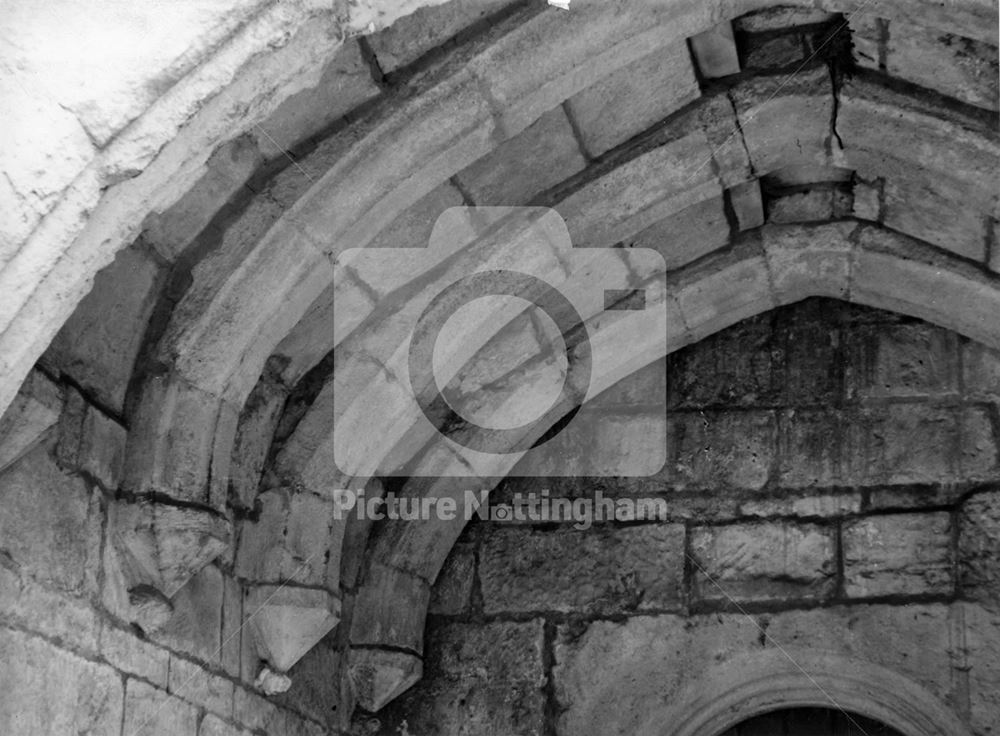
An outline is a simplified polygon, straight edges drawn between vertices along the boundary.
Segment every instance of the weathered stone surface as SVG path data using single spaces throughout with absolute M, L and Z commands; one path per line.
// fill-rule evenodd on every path
M 821 186 L 802 191 L 778 195 L 769 199 L 767 206 L 769 221 L 779 224 L 798 222 L 824 221 L 845 216 L 851 212 L 851 203 L 846 192 L 839 189 Z
M 540 530 L 521 527 L 496 529 L 486 537 L 480 555 L 480 571 L 485 613 L 544 611 L 585 611 L 602 614 L 639 610 L 677 610 L 682 604 L 682 584 L 684 561 L 684 527 L 678 524 L 649 524 L 625 528 L 601 527 L 586 531 L 570 529 Z
M 848 19 L 848 24 L 852 34 L 852 55 L 856 64 L 862 68 L 875 70 L 884 69 L 886 52 L 884 40 L 888 33 L 888 22 L 872 12 L 866 12 L 862 8 L 860 12 L 851 13 Z
M 995 423 L 990 409 L 983 407 L 969 407 L 962 410 L 959 420 L 960 442 L 960 453 L 957 470 L 958 476 L 969 481 L 980 479 L 992 479 L 997 477 L 998 441 Z
M 748 69 L 777 69 L 801 64 L 805 56 L 805 46 L 799 33 L 787 33 L 775 36 L 762 38 L 751 38 L 746 41 L 743 64 Z
M 169 692 L 174 695 L 223 717 L 230 718 L 233 714 L 233 700 L 234 686 L 232 681 L 213 674 L 196 662 L 170 655 Z
M 138 680 L 130 679 L 126 682 L 125 693 L 125 712 L 123 726 L 123 733 L 145 736 L 156 736 L 170 734 L 197 734 L 198 712 L 195 707 L 181 700 Z
M 484 21 L 491 15 L 503 10 L 513 0 L 459 0 L 430 7 L 422 7 L 368 38 L 380 69 L 387 74 L 409 64 L 463 30 L 476 23 Z
M 119 736 L 122 719 L 122 683 L 120 675 L 108 666 L 90 662 L 56 647 L 41 639 L 4 627 L 0 631 L 0 658 L 4 663 L 0 676 L 0 686 L 4 695 L 0 699 L 0 730 L 9 734 L 89 734 L 95 736 Z M 189 733 L 195 733 L 192 721 Z
M 285 674 L 274 671 L 269 666 L 263 666 L 254 681 L 254 688 L 261 690 L 266 696 L 273 696 L 287 692 L 292 687 L 292 678 Z
M 954 203 L 964 199 L 969 187 L 941 174 L 925 181 L 920 175 L 920 168 L 896 177 L 887 178 L 884 187 L 884 223 L 892 228 L 970 259 L 980 261 L 984 259 L 986 238 L 983 213 L 971 206 L 956 209 Z
M 210 713 L 205 715 L 199 728 L 198 736 L 250 736 L 250 732 L 237 726 L 233 725 Z
M 801 8 L 788 5 L 780 5 L 773 7 L 769 7 L 749 13 L 738 18 L 733 21 L 734 29 L 749 33 L 754 33 L 784 29 L 790 27 L 825 23 L 836 18 L 836 14 L 824 10 L 809 8 Z
M 972 496 L 963 504 L 959 518 L 958 569 L 960 589 L 963 595 L 995 608 L 1000 608 L 1000 493 L 988 492 Z
M 411 690 L 379 714 L 382 725 L 379 734 L 397 733 L 404 721 L 413 733 L 442 734 L 461 733 L 464 728 L 473 733 L 525 736 L 542 732 L 544 715 L 543 623 L 540 618 L 525 622 L 497 622 L 480 626 L 465 624 L 447 625 L 429 630 L 428 658 L 423 679 Z
M 969 717 L 972 727 L 985 734 L 995 733 L 1000 727 L 1000 655 L 1000 615 L 996 610 L 973 604 L 958 603 L 954 617 L 961 628 L 962 645 L 956 653 L 956 669 L 968 669 Z
M 320 722 L 335 726 L 342 715 L 350 706 L 342 696 L 341 689 L 344 684 L 343 670 L 347 656 L 337 648 L 337 633 L 335 629 L 303 656 L 287 674 L 291 681 L 291 688 L 286 692 L 272 696 L 272 701 L 283 707 L 289 707 Z
M 162 689 L 166 689 L 168 684 L 168 674 L 170 670 L 170 652 L 139 638 L 134 631 L 118 628 L 106 620 L 101 627 L 99 647 L 101 655 L 111 665 L 119 670 L 139 677 Z
M 892 76 L 909 81 L 980 107 L 996 110 L 998 105 L 998 86 L 996 82 L 998 73 L 997 46 L 955 35 L 900 19 L 891 21 L 888 26 L 886 53 L 886 71 Z
M 423 579 L 413 574 L 373 561 L 366 574 L 355 602 L 350 637 L 352 645 L 361 646 L 385 645 L 408 649 L 418 654 L 423 651 L 423 640 L 424 620 L 430 595 L 430 585 Z
M 22 575 L 74 592 L 86 592 L 96 579 L 101 531 L 100 509 L 97 500 L 80 478 L 62 472 L 52 459 L 44 445 L 37 447 L 4 471 L 0 479 L 0 545 L 6 556 L 20 571 Z
M 140 247 L 132 247 L 121 251 L 112 264 L 97 275 L 92 289 L 56 336 L 46 353 L 45 359 L 95 394 L 105 406 L 122 411 L 127 386 L 146 326 L 156 301 L 156 291 L 163 282 L 162 268 Z
M 451 551 L 432 588 L 427 612 L 432 614 L 455 615 L 465 613 L 469 606 L 475 572 L 475 551 L 471 545 L 459 543 Z
M 257 585 L 250 589 L 245 608 L 247 615 L 246 623 L 260 657 L 278 671 L 285 672 L 324 637 L 340 620 L 340 601 L 327 591 L 286 586 Z
M 779 440 L 779 485 L 785 487 L 801 487 L 846 485 L 850 480 L 850 468 L 849 447 L 846 441 L 848 419 L 841 412 L 818 410 L 788 410 L 781 414 Z
M 118 489 L 123 470 L 127 433 L 123 426 L 87 401 L 74 388 L 67 388 L 66 409 L 60 423 L 59 438 L 57 453 L 61 465 L 68 470 L 81 472 L 94 481 L 106 491 L 112 493 Z
M 214 666 L 218 666 L 221 654 L 222 607 L 224 583 L 221 571 L 213 565 L 208 565 L 191 578 L 189 582 L 171 598 L 172 609 L 171 616 L 163 629 L 152 634 L 154 639 L 173 649 L 189 654 Z
M 414 685 L 423 675 L 423 666 L 420 658 L 410 653 L 369 649 L 352 649 L 349 654 L 349 674 L 358 704 L 367 711 L 376 712 Z
M 723 412 L 714 411 L 680 415 L 677 422 L 678 455 L 675 463 L 676 482 L 683 487 L 712 489 L 727 488 L 759 489 L 767 483 L 770 477 L 776 449 L 777 432 L 775 417 L 771 412 Z
M 25 381 L 14 400 L 0 418 L 0 472 L 31 449 L 58 420 L 63 403 L 61 388 L 38 370 L 33 370 Z
M 856 463 L 856 480 L 865 484 L 900 483 L 932 483 L 944 481 L 954 477 L 954 463 L 957 446 L 957 418 L 951 409 L 919 404 L 894 404 L 875 409 L 864 410 L 852 428 L 854 435 L 852 454 Z
M 145 502 L 126 504 L 120 502 L 113 504 L 109 522 L 128 586 L 150 584 L 169 597 L 180 589 L 196 574 L 224 551 L 229 543 L 230 526 L 226 519 L 198 509 Z
M 844 567 L 844 591 L 850 597 L 874 597 L 888 595 L 951 594 L 954 585 L 951 522 L 949 513 L 923 514 L 896 514 L 870 517 L 846 524 L 842 532 Z
M 257 498 L 261 511 L 256 521 L 244 522 L 236 559 L 236 571 L 239 576 L 260 583 L 277 583 L 288 581 L 303 585 L 320 586 L 336 589 L 339 576 L 339 545 L 344 523 L 335 521 L 333 500 L 308 492 L 297 493 L 283 488 L 267 490 Z
M 834 529 L 811 524 L 798 524 L 775 522 L 712 527 L 698 527 L 692 531 L 691 553 L 694 566 L 693 593 L 697 600 L 718 602 L 810 599 L 822 599 L 834 592 L 836 567 Z
M 544 115 L 518 135 L 502 144 L 489 154 L 456 175 L 457 180 L 478 206 L 526 205 L 533 196 L 583 169 L 586 163 L 580 151 L 571 126 L 563 109 L 558 107 Z
M 993 400 L 1000 400 L 1000 352 L 993 350 L 974 342 L 962 344 L 962 363 L 964 371 L 964 384 L 967 395 L 971 398 Z
M 270 732 L 281 732 L 286 726 L 285 712 L 273 703 L 251 691 L 238 686 L 234 691 L 234 718 L 250 730 Z
M 258 147 L 265 157 L 274 158 L 294 149 L 296 145 L 319 133 L 353 109 L 378 95 L 379 89 L 373 80 L 371 72 L 364 60 L 357 40 L 347 40 L 325 66 L 317 84 L 288 98 L 254 129 Z
M 877 180 L 871 182 L 860 179 L 854 184 L 853 195 L 852 214 L 858 218 L 873 221 L 878 221 L 882 217 L 883 181 Z
M 699 88 L 691 65 L 690 54 L 685 44 L 679 43 L 669 47 L 661 49 L 619 70 L 569 99 L 566 103 L 568 110 L 579 130 L 586 150 L 592 156 L 598 156 L 663 119 L 673 112 L 699 96 Z
M 0 563 L 0 614 L 5 620 L 30 631 L 37 632 L 51 639 L 58 639 L 75 650 L 89 654 L 97 654 L 100 623 L 97 612 L 89 600 L 70 596 L 43 586 L 19 575 L 15 567 Z
M 586 735 L 641 732 L 654 712 L 650 704 L 671 703 L 692 683 L 705 682 L 729 664 L 744 658 L 768 656 L 769 649 L 780 657 L 800 658 L 819 651 L 887 667 L 921 684 L 943 700 L 951 691 L 950 666 L 948 608 L 942 605 L 841 607 L 750 616 L 740 613 L 685 617 L 665 615 L 631 617 L 622 622 L 598 621 L 587 626 L 571 623 L 559 626 L 555 643 L 552 675 L 559 711 L 559 732 Z
M 855 354 L 849 355 L 849 367 L 846 373 L 848 397 L 925 396 L 940 396 L 956 393 L 958 388 L 958 337 L 955 333 L 925 324 L 878 326 L 856 331 L 851 342 Z
M 733 35 L 732 25 L 728 22 L 723 22 L 706 31 L 692 36 L 689 40 L 692 54 L 697 63 L 702 76 L 709 79 L 717 78 L 740 72 L 740 66 L 737 50 Z
M 744 183 L 736 185 L 728 190 L 730 203 L 732 207 L 740 230 L 746 230 L 758 227 L 764 223 L 765 218 L 761 195 L 759 180 L 754 179 Z
M 729 225 L 726 219 L 722 199 L 717 196 L 692 205 L 651 225 L 628 240 L 630 247 L 652 248 L 662 254 L 667 270 L 679 268 L 727 244 L 729 237 Z

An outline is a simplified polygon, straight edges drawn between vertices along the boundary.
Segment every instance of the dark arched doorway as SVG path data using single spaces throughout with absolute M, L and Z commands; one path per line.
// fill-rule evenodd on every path
M 793 708 L 763 714 L 749 719 L 725 731 L 721 736 L 905 736 L 898 731 L 874 720 L 853 713 L 831 708 Z

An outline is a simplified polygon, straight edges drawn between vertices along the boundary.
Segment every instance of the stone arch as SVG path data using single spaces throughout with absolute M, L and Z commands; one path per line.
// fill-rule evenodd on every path
M 789 652 L 772 650 L 743 656 L 716 667 L 685 689 L 672 704 L 654 710 L 638 732 L 644 736 L 664 733 L 664 724 L 670 724 L 670 736 L 700 736 L 704 734 L 718 734 L 750 717 L 781 708 L 820 706 L 841 709 L 874 719 L 910 736 L 969 736 L 969 730 L 940 699 L 912 680 L 884 667 L 840 654 L 797 649 Z

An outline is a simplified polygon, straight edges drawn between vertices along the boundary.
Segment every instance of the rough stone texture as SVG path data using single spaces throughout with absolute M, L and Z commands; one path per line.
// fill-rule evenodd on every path
M 88 734 L 94 736 L 119 736 L 121 727 L 123 701 L 122 682 L 119 674 L 108 666 L 90 662 L 64 651 L 41 639 L 0 626 L 0 658 L 5 663 L 0 672 L 0 730 L 9 734 Z M 195 733 L 192 719 L 189 730 L 177 733 Z
M 959 625 L 964 626 L 962 647 L 958 654 L 958 666 L 968 668 L 970 703 L 969 718 L 973 729 L 990 736 L 1000 731 L 1000 663 L 1000 615 L 995 608 L 985 608 L 977 605 L 959 604 L 958 619 Z
M 226 717 L 232 717 L 234 685 L 232 681 L 210 673 L 197 663 L 172 655 L 170 659 L 169 682 L 169 692 L 174 695 L 216 714 Z
M 962 505 L 959 521 L 958 570 L 960 588 L 963 595 L 1000 610 L 1000 493 L 990 492 L 974 495 Z
M 743 184 L 737 185 L 728 190 L 729 200 L 732 207 L 740 230 L 747 230 L 763 225 L 765 218 L 760 187 L 758 180 L 752 180 Z
M 676 429 L 678 453 L 675 465 L 677 484 L 682 487 L 701 488 L 741 488 L 751 490 L 759 489 L 769 480 L 776 449 L 776 420 L 771 412 L 700 412 L 680 415 Z
M 411 690 L 379 714 L 381 725 L 376 732 L 381 735 L 396 734 L 403 723 L 413 732 L 427 735 L 465 733 L 493 736 L 527 736 L 541 732 L 544 720 L 544 696 L 542 690 L 547 679 L 543 667 L 543 623 L 539 618 L 524 623 L 500 622 L 480 626 L 464 624 L 446 625 L 429 630 L 428 659 L 424 678 Z
M 682 603 L 681 583 L 684 566 L 684 527 L 677 524 L 651 524 L 621 529 L 603 528 L 595 534 L 570 529 L 549 531 L 524 528 L 499 529 L 487 537 L 479 557 L 484 608 L 487 613 L 539 611 L 584 611 L 607 614 L 632 610 L 676 610 Z
M 980 107 L 996 110 L 998 105 L 998 61 L 997 46 L 902 20 L 894 20 L 889 23 L 886 51 L 886 71 L 892 76 L 909 81 Z
M 396 23 L 368 38 L 380 69 L 384 73 L 388 74 L 415 61 L 422 55 L 438 46 L 461 31 L 512 4 L 513 0 L 458 0 L 437 6 L 419 8 L 412 14 L 399 19 Z
M 891 330 L 872 328 L 859 330 L 854 344 L 857 354 L 850 357 L 846 389 L 848 397 L 941 396 L 957 393 L 958 387 L 958 336 L 954 333 L 925 324 L 899 325 Z
M 689 51 L 684 44 L 677 44 L 672 47 L 661 49 L 615 72 L 596 84 L 570 98 L 566 103 L 568 111 L 580 132 L 584 147 L 591 156 L 598 156 L 663 119 L 671 113 L 699 96 L 699 89 L 691 64 Z
M 857 477 L 871 483 L 933 483 L 947 480 L 955 476 L 955 458 L 957 446 L 957 418 L 953 410 L 919 404 L 894 404 L 863 411 L 852 429 L 855 436 L 853 453 L 858 464 Z
M 154 635 L 155 641 L 213 664 L 219 664 L 221 651 L 221 624 L 223 593 L 223 574 L 214 566 L 208 565 L 196 574 L 171 600 L 174 612 L 165 627 Z
M 245 508 L 252 508 L 255 501 L 264 464 L 280 414 L 287 398 L 287 390 L 269 376 L 265 376 L 255 387 L 241 411 L 232 452 L 230 487 L 232 496 L 232 502 Z
M 627 241 L 630 247 L 652 248 L 663 256 L 667 270 L 677 269 L 698 258 L 722 247 L 728 243 L 729 227 L 725 214 L 722 198 L 712 198 L 692 205 L 648 227 Z
M 951 593 L 954 585 L 951 519 L 948 513 L 897 514 L 867 518 L 845 525 L 842 532 L 842 541 L 844 561 L 844 591 L 848 597 L 873 597 L 893 595 L 946 595 Z
M 24 575 L 67 590 L 80 593 L 89 592 L 95 584 L 92 577 L 97 569 L 101 533 L 99 508 L 96 499 L 80 478 L 65 473 L 54 463 L 45 446 L 38 446 L 0 474 L 0 545 L 5 557 Z
M 167 689 L 171 657 L 168 651 L 155 646 L 137 636 L 134 631 L 119 628 L 105 621 L 101 629 L 99 647 L 102 656 L 110 665 L 123 672 L 137 676 L 162 689 Z
M 452 550 L 432 588 L 428 610 L 429 614 L 455 615 L 465 613 L 470 605 L 475 564 L 475 553 L 473 548 L 466 544 L 458 543 Z
M 822 599 L 832 594 L 836 581 L 835 542 L 832 528 L 805 524 L 760 523 L 713 527 L 700 527 L 693 530 L 691 542 L 691 559 L 694 566 L 693 593 L 696 600 L 721 602 L 802 599 Z
M 162 283 L 162 268 L 140 247 L 132 247 L 121 251 L 113 262 L 97 275 L 92 288 L 54 339 L 43 359 L 91 391 L 107 407 L 122 413 L 126 390 L 146 326 L 156 301 L 156 291 Z
M 254 130 L 259 149 L 265 157 L 272 158 L 293 150 L 297 144 L 320 132 L 350 111 L 376 96 L 379 92 L 356 40 L 348 40 L 324 67 L 318 84 L 299 92 L 285 100 L 275 111 Z
M 41 372 L 36 370 L 31 372 L 12 403 L 0 418 L 0 472 L 32 448 L 58 420 L 63 403 L 62 393 L 59 387 Z
M 140 736 L 165 736 L 169 734 L 189 734 L 197 732 L 198 713 L 195 707 L 181 700 L 138 680 L 130 679 L 126 682 L 125 693 L 125 712 L 123 724 L 124 733 Z
M 526 205 L 534 195 L 565 179 L 584 168 L 586 162 L 581 153 L 569 121 L 563 109 L 559 107 L 548 112 L 521 133 L 502 144 L 491 153 L 456 175 L 456 179 L 478 206 Z
M 996 401 L 1000 399 L 1000 352 L 986 348 L 982 345 L 970 342 L 963 345 L 962 358 L 965 390 L 970 397 Z

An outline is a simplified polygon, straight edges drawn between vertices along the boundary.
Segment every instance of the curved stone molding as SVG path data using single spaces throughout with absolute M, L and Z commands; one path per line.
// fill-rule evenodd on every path
M 805 649 L 772 650 L 739 657 L 717 666 L 689 686 L 669 705 L 655 709 L 636 732 L 641 736 L 661 736 L 665 724 L 670 724 L 672 736 L 713 736 L 751 717 L 779 708 L 812 707 L 835 707 L 874 719 L 910 736 L 971 736 L 971 732 L 944 703 L 920 685 L 887 668 L 838 654 Z

